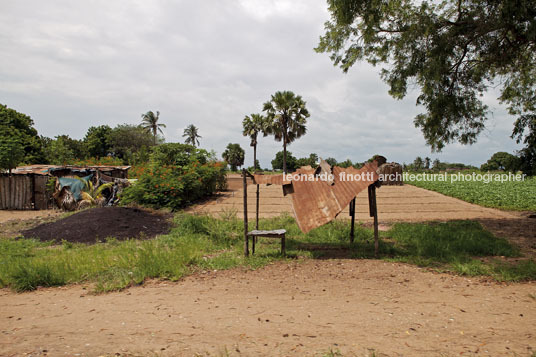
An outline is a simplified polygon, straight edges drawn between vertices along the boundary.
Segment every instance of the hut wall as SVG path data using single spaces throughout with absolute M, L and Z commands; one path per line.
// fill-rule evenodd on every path
M 0 209 L 22 210 L 39 209 L 47 209 L 49 200 L 48 194 L 46 191 L 46 184 L 48 180 L 48 176 L 34 175 L 12 175 L 2 174 L 0 177 Z
M 385 163 L 378 168 L 377 174 L 383 174 L 384 181 L 382 181 L 382 185 L 403 185 L 403 171 L 401 165 L 397 163 Z

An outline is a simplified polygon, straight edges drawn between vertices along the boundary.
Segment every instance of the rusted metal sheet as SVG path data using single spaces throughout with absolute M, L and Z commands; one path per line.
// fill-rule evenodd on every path
M 283 175 L 254 175 L 256 184 L 276 184 L 283 185 L 285 194 L 291 194 L 294 215 L 300 228 L 304 233 L 332 221 L 350 202 L 359 193 L 378 180 L 377 168 L 377 162 L 373 161 L 358 169 L 352 167 L 344 168 L 336 166 L 332 169 L 328 166 L 322 165 L 316 170 L 309 167 L 300 168 L 293 174 L 283 177 Z M 327 175 L 322 178 L 322 174 Z
M 331 180 L 326 181 L 322 180 L 312 181 L 292 180 L 293 192 L 291 195 L 295 216 L 298 224 L 301 230 L 306 233 L 312 229 L 325 224 L 333 220 L 350 202 L 359 193 L 373 183 L 378 179 L 376 162 L 368 163 L 360 169 L 350 168 L 333 167 L 332 174 L 332 178 L 333 184 L 329 184 Z
M 283 179 L 283 175 L 269 175 L 257 174 L 253 174 L 255 184 L 263 184 L 272 185 L 270 184 L 278 185 L 282 185 L 289 184 L 290 182 Z
M 104 172 L 113 172 L 117 176 L 123 178 L 122 176 L 127 176 L 122 173 L 129 170 L 131 166 L 105 166 L 101 165 L 91 166 L 58 165 L 31 165 L 29 166 L 21 166 L 16 168 L 12 170 L 12 174 L 17 175 L 31 174 L 44 175 L 51 175 L 54 171 L 61 172 L 63 171 L 68 172 L 86 171 L 88 170 L 93 171 L 98 170 Z

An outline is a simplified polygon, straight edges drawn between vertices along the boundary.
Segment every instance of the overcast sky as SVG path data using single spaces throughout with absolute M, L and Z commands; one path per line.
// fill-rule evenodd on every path
M 415 93 L 400 101 L 391 98 L 378 74 L 379 70 L 365 63 L 356 64 L 347 75 L 332 65 L 328 55 L 314 52 L 325 21 L 329 18 L 325 1 L 301 0 L 111 1 L 0 0 L 0 103 L 31 116 L 39 133 L 51 137 L 62 134 L 81 139 L 90 126 L 140 123 L 142 112 L 160 110 L 166 142 L 182 142 L 183 129 L 190 124 L 198 126 L 203 148 L 216 151 L 219 157 L 229 142 L 238 143 L 246 150 L 246 165 L 252 166 L 252 150 L 247 139 L 241 135 L 241 123 L 246 114 L 261 112 L 263 103 L 277 90 L 291 90 L 303 97 L 311 114 L 307 134 L 290 145 L 289 149 L 297 158 L 313 152 L 324 158 L 334 157 L 338 160 L 364 161 L 376 153 L 385 155 L 389 161 L 410 162 L 418 155 L 453 162 L 462 162 L 479 165 L 497 151 L 513 152 L 519 147 L 509 137 L 514 119 L 508 115 L 492 94 L 486 96 L 485 101 L 493 111 L 485 131 L 474 146 L 449 145 L 439 154 L 432 154 L 418 129 L 414 128 L 413 119 L 422 109 L 415 106 Z M 260 139 L 258 153 L 262 167 L 270 167 L 270 162 L 282 146 L 271 137 Z

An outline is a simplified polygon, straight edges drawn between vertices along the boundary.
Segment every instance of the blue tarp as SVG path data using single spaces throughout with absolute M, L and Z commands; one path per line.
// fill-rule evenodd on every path
M 83 191 L 85 184 L 84 182 L 78 179 L 74 178 L 68 178 L 60 177 L 58 178 L 60 186 L 60 189 L 66 186 L 69 187 L 69 188 L 73 195 L 77 202 L 81 197 L 81 191 Z M 82 180 L 87 181 L 91 179 L 93 175 L 93 174 L 89 175 L 81 178 Z

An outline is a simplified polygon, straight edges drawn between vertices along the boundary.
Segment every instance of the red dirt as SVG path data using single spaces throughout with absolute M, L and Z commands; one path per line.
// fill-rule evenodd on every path
M 95 243 L 108 237 L 113 237 L 119 240 L 131 238 L 149 238 L 169 232 L 171 226 L 169 221 L 170 215 L 166 215 L 137 208 L 123 207 L 99 207 L 81 211 L 63 219 L 58 220 L 54 222 L 45 223 L 31 229 L 27 230 L 21 232 L 23 236 L 29 238 L 33 237 L 45 241 L 58 241 L 65 240 L 70 242 L 87 243 Z
M 303 262 L 279 263 L 254 271 L 238 269 L 228 271 L 208 272 L 189 277 L 177 283 L 157 282 L 119 292 L 93 296 L 83 286 L 43 289 L 30 293 L 18 294 L 0 289 L 0 355 L 76 355 L 167 356 L 274 355 L 285 356 L 321 355 L 331 349 L 350 356 L 383 355 L 398 356 L 511 355 L 530 356 L 536 348 L 536 283 L 504 284 L 431 272 L 408 265 L 371 260 L 310 260 Z

